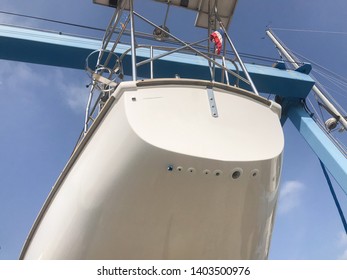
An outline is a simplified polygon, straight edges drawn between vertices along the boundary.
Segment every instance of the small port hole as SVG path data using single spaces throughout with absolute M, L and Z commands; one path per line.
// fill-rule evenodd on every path
M 240 171 L 234 171 L 232 174 L 232 178 L 234 179 L 238 179 L 240 177 L 241 173 Z

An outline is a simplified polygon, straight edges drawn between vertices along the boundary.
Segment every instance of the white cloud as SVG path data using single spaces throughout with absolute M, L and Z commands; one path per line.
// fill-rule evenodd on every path
M 54 84 L 58 92 L 60 93 L 61 97 L 64 101 L 71 109 L 77 113 L 80 113 L 85 110 L 89 93 L 89 90 L 84 86 L 89 82 L 86 80 L 87 76 L 85 75 L 78 75 L 74 70 L 66 69 L 55 69 L 54 74 Z
M 40 94 L 59 94 L 62 103 L 72 110 L 77 113 L 83 112 L 86 106 L 89 92 L 84 85 L 88 83 L 87 76 L 80 72 L 68 69 L 62 69 L 50 67 L 42 68 L 24 63 L 16 63 L 5 61 L 1 61 L 0 74 L 1 79 L 0 84 L 6 91 L 31 105 L 36 103 Z
M 87 88 L 80 87 L 76 85 L 69 85 L 63 88 L 63 94 L 62 94 L 66 101 L 69 107 L 74 111 L 79 112 L 77 113 L 83 112 L 85 108 L 87 103 L 87 98 L 88 90 L 85 89 Z
M 1 10 L 5 12 L 4 13 L 0 13 L 0 23 L 3 24 L 19 26 L 24 26 L 36 28 L 39 26 L 39 22 L 28 18 L 16 15 L 16 14 L 20 14 L 32 16 L 35 16 L 35 14 L 31 14 L 32 12 L 32 7 L 30 7 L 30 10 L 26 9 L 22 7 L 18 9 L 18 3 L 16 3 L 12 0 L 7 3 L 1 3 Z M 33 5 L 32 1 L 31 0 L 29 4 Z M 25 3 L 20 3 L 23 4 Z
M 2 78 L 2 82 L 10 87 L 12 87 L 15 89 L 21 84 L 25 84 L 25 88 L 29 85 L 33 85 L 40 84 L 38 85 L 46 84 L 46 79 L 40 77 L 30 65 L 25 63 L 14 63 L 3 60 L 1 62 L 0 74 Z
M 342 251 L 342 254 L 337 258 L 343 260 L 347 260 L 347 236 L 345 232 L 340 232 L 339 235 L 339 245 L 342 249 L 343 253 Z
M 288 213 L 300 205 L 300 196 L 302 192 L 305 188 L 304 184 L 298 181 L 288 181 L 283 184 L 283 185 L 281 189 L 279 198 L 278 207 L 278 213 L 281 214 L 286 214 Z
M 344 253 L 340 255 L 338 259 L 343 260 L 347 260 L 347 247 L 344 252 L 342 252 Z
M 345 232 L 340 232 L 339 235 L 339 242 L 342 246 L 346 246 L 347 248 L 347 236 Z
M 18 63 L 20 64 L 16 64 L 15 68 L 11 71 L 10 76 L 10 80 L 12 84 L 15 88 L 18 84 L 22 84 L 25 88 L 32 87 L 45 87 L 49 85 L 49 81 L 46 74 L 40 73 L 35 70 L 28 64 L 22 63 Z
M 46 75 L 42 75 L 42 73 L 38 73 L 31 65 L 23 63 L 19 63 L 6 61 L 1 61 L 0 73 L 1 81 L 1 86 L 3 91 L 8 93 L 8 95 L 11 99 L 14 98 L 23 102 L 26 102 L 28 106 L 32 105 L 36 101 L 35 96 L 40 92 L 40 88 L 48 87 L 48 81 Z

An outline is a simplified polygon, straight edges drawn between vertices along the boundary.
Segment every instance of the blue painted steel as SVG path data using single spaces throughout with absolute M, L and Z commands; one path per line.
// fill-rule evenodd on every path
M 277 61 L 277 62 L 273 64 L 273 67 L 281 70 L 287 70 L 286 64 L 282 61 Z
M 299 67 L 300 68 L 295 69 L 295 71 L 306 74 L 308 75 L 311 71 L 312 70 L 312 66 L 309 64 L 305 64 Z
M 290 119 L 318 157 L 329 171 L 342 188 L 347 192 L 347 159 L 340 151 L 330 139 L 327 135 L 317 124 L 305 110 L 301 104 L 295 104 L 297 105 L 292 105 L 285 109 L 289 118 Z
M 33 63 L 79 69 L 85 69 L 85 58 L 93 51 L 100 48 L 101 42 L 94 39 L 71 36 L 59 33 L 45 32 L 36 30 L 0 25 L 0 59 L 3 59 Z M 246 67 L 259 92 L 276 94 L 285 97 L 305 98 L 308 94 L 315 82 L 307 75 L 295 71 L 283 70 L 271 67 L 250 64 L 246 64 Z M 176 53 L 169 56 L 165 56 L 154 63 L 155 74 L 155 78 L 170 77 L 175 77 L 176 74 L 183 78 L 210 79 L 210 74 L 207 61 L 200 57 L 193 55 Z M 145 78 L 150 77 L 150 65 L 148 64 L 138 68 L 138 76 Z M 147 49 L 137 49 L 138 62 L 149 58 L 151 52 Z M 130 54 L 123 59 L 124 71 L 126 75 L 130 75 L 131 71 Z M 119 45 L 116 51 L 120 55 L 130 48 L 126 45 Z M 241 81 L 240 86 L 250 90 L 250 87 Z M 235 66 L 231 63 L 227 65 L 230 69 L 235 70 Z M 231 83 L 235 82 L 231 76 L 230 77 Z M 244 76 L 241 70 L 239 75 Z
M 259 92 L 275 94 L 287 100 L 293 100 L 298 105 L 284 106 L 285 115 L 282 119 L 283 123 L 288 116 L 308 143 L 330 172 L 347 193 L 347 160 L 301 106 L 298 100 L 306 98 L 315 83 L 309 75 L 300 72 L 250 64 L 245 65 Z M 45 32 L 36 30 L 0 25 L 0 59 L 4 59 L 18 61 L 79 69 L 85 69 L 85 58 L 93 51 L 100 48 L 101 44 L 99 40 L 66 35 L 59 33 Z M 210 79 L 207 61 L 200 57 L 192 55 L 176 53 L 162 58 L 155 62 L 155 78 L 166 77 L 174 77 L 177 73 L 183 78 Z M 145 65 L 138 68 L 138 77 L 150 77 L 150 65 Z M 137 49 L 138 61 L 150 58 L 150 51 L 146 49 Z M 123 61 L 125 75 L 131 74 L 130 55 L 126 55 Z M 130 48 L 126 45 L 119 45 L 116 52 L 121 55 Z M 310 66 L 305 66 L 302 70 L 306 73 L 310 71 Z M 230 69 L 235 70 L 234 64 L 227 64 Z M 248 85 L 240 83 L 241 87 L 249 89 Z M 244 76 L 241 70 L 240 75 Z

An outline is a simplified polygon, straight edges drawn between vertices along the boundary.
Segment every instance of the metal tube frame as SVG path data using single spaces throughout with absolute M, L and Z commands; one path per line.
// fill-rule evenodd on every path
M 171 54 L 177 52 L 186 48 L 187 48 L 187 46 L 183 46 L 178 48 L 177 48 L 167 52 L 153 57 L 149 59 L 147 59 L 136 64 L 138 68 L 140 66 L 141 66 L 145 64 L 161 58 Z M 204 42 L 202 41 L 206 41 L 206 39 L 203 39 L 196 42 L 189 44 L 188 45 L 188 46 L 192 46 Z
M 246 67 L 236 49 L 221 20 L 219 18 L 219 22 L 220 26 L 225 34 L 225 36 L 227 39 L 237 59 L 237 60 L 241 67 L 253 91 L 256 95 L 259 95 L 258 91 L 249 74 Z M 218 18 L 218 14 L 216 10 L 216 15 Z
M 136 51 L 135 34 L 135 30 L 134 13 L 135 15 L 134 9 L 134 5 L 133 0 L 129 0 L 130 8 L 130 14 L 131 32 L 131 39 L 132 57 L 132 80 L 135 81 L 137 80 L 137 76 L 136 59 Z
M 251 85 L 251 84 L 249 80 L 244 78 L 236 73 L 224 67 L 222 64 L 215 61 L 208 56 L 203 53 L 195 48 L 191 46 L 182 40 L 170 33 L 167 34 L 176 41 L 180 43 L 200 56 L 213 63 L 215 63 L 215 65 L 219 67 L 223 70 L 225 70 L 229 73 L 234 76 L 238 79 L 243 81 L 244 82 L 249 85 Z M 141 15 L 134 11 L 134 15 L 151 25 L 167 33 L 167 31 L 152 22 Z

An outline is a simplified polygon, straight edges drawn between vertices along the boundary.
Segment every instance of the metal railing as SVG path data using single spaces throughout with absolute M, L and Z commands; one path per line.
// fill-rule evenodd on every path
M 104 102 L 108 97 L 116 88 L 119 82 L 123 81 L 124 77 L 122 65 L 125 57 L 131 52 L 131 58 L 132 80 L 137 81 L 137 69 L 142 66 L 149 64 L 150 69 L 149 78 L 155 79 L 155 72 L 154 61 L 158 60 L 176 53 L 184 53 L 193 54 L 199 59 L 203 58 L 209 66 L 210 80 L 214 82 L 216 79 L 216 69 L 221 70 L 221 76 L 218 80 L 229 85 L 232 77 L 235 86 L 238 86 L 240 81 L 249 85 L 255 95 L 259 94 L 226 29 L 219 19 L 220 28 L 224 31 L 224 53 L 220 56 L 211 50 L 210 33 L 207 38 L 190 43 L 185 42 L 176 36 L 170 33 L 169 29 L 164 26 L 160 26 L 134 11 L 133 1 L 131 0 L 121 2 L 124 3 L 116 9 L 106 30 L 101 49 L 92 53 L 87 59 L 86 66 L 87 71 L 91 74 L 91 83 L 89 99 L 85 114 L 85 118 L 84 133 L 86 133 L 90 125 L 94 120 L 97 113 L 97 108 L 102 109 Z M 161 45 L 157 46 L 152 45 L 140 44 L 136 43 L 135 18 L 153 27 L 156 31 L 166 35 L 160 41 Z M 115 53 L 118 45 L 121 41 L 121 37 L 125 34 L 130 34 L 131 47 L 125 51 L 119 56 Z M 147 58 L 139 62 L 136 61 L 137 49 L 147 49 L 148 53 Z M 228 42 L 235 58 L 226 57 L 226 51 L 227 47 Z M 90 59 L 97 54 L 96 67 L 90 67 Z M 122 14 L 126 12 L 126 19 L 122 22 Z M 125 11 L 125 3 L 128 4 L 129 11 Z M 214 10 L 214 15 L 218 19 L 218 11 Z M 94 106 L 92 106 L 93 100 L 97 96 Z M 200 45 L 203 43 L 207 44 L 207 48 Z M 173 44 L 178 44 L 173 47 L 168 45 Z M 130 24 L 130 31 L 126 29 Z M 208 32 L 210 32 L 212 27 L 210 25 Z M 243 76 L 239 73 L 241 68 Z

